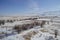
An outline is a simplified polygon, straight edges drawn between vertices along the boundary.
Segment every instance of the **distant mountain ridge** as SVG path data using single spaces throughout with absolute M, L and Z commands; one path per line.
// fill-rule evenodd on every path
M 54 11 L 44 12 L 40 15 L 45 16 L 52 16 L 50 15 L 55 16 L 60 16 L 60 10 L 58 11 Z

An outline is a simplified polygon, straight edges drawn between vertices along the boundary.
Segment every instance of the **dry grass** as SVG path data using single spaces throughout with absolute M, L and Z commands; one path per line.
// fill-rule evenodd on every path
M 42 29 L 39 31 L 44 32 L 48 32 L 48 30 L 46 29 Z
M 31 37 L 36 34 L 38 34 L 34 31 L 31 31 L 22 37 L 26 38 L 24 39 L 27 40 L 31 40 Z

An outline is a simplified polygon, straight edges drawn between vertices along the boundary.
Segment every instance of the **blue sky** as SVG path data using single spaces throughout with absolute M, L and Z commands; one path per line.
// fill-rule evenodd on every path
M 0 0 L 0 15 L 25 15 L 35 13 L 36 14 L 48 11 L 55 11 L 60 10 L 60 0 Z

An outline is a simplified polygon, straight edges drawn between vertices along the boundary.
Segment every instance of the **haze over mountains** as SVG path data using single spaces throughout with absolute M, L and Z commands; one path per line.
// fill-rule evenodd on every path
M 40 15 L 45 16 L 60 16 L 60 10 L 58 11 L 52 11 L 44 12 Z

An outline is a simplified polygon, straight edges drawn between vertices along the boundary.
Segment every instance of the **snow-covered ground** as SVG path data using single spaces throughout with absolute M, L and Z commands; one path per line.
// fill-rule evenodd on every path
M 21 33 L 18 34 L 18 33 L 14 35 L 11 35 L 7 37 L 5 36 L 1 39 L 0 40 L 60 40 L 60 25 L 59 21 L 60 23 L 60 18 L 57 18 L 53 19 L 36 19 L 39 21 L 46 21 L 45 25 L 44 25 L 42 29 L 41 26 L 37 26 L 31 29 L 26 30 L 21 32 Z M 6 33 L 10 34 L 10 33 L 14 32 L 12 30 L 12 28 L 16 25 L 29 24 L 33 22 L 34 21 L 28 20 L 23 21 L 25 20 L 21 21 L 16 21 L 12 23 L 5 23 L 4 25 L 0 25 L 0 37 L 2 34 L 1 32 L 5 32 L 3 34 Z M 58 30 L 58 34 L 57 38 L 55 38 L 55 34 L 54 36 L 55 30 Z M 49 25 L 48 23 L 49 21 Z M 18 17 L 18 19 L 19 19 L 19 18 Z M 6 29 L 6 27 L 7 27 L 7 28 Z M 7 30 L 8 30 L 8 31 L 7 32 Z
M 55 40 L 54 35 L 49 33 L 47 29 L 46 30 L 45 32 L 41 31 L 41 30 L 45 29 L 38 26 L 36 27 L 38 28 L 33 28 L 29 30 L 27 30 L 23 32 L 19 33 L 21 34 L 14 35 L 7 37 L 6 37 L 1 40 L 48 40 L 49 38 L 50 37 L 54 37 L 51 39 Z M 58 36 L 57 39 L 60 40 L 60 36 Z M 31 35 L 31 32 L 36 32 L 35 34 L 33 33 Z

